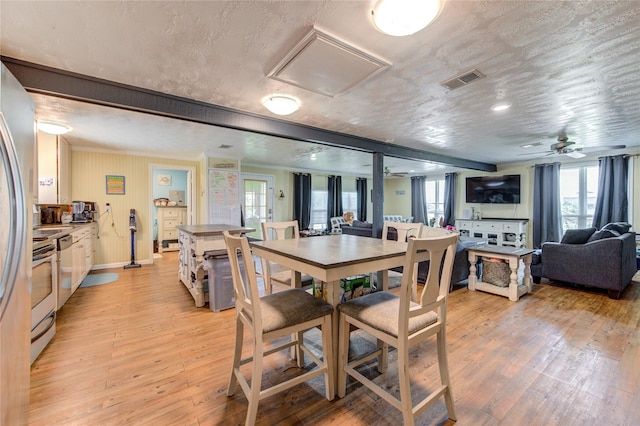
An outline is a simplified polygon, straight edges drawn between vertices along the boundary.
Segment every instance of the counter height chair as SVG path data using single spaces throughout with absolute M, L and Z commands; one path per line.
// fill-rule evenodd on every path
M 389 228 L 395 228 L 397 232 L 397 240 L 400 241 L 406 242 L 409 237 L 419 237 L 422 231 L 423 224 L 418 222 L 419 223 L 407 223 L 401 222 L 385 221 L 383 225 L 382 238 L 384 240 L 388 240 Z
M 441 396 L 444 397 L 450 420 L 456 419 L 448 369 L 445 334 L 446 330 L 446 317 L 449 286 L 458 237 L 457 233 L 445 236 L 420 239 L 410 239 L 404 262 L 404 273 L 399 295 L 384 291 L 380 291 L 353 299 L 339 305 L 339 347 L 337 392 L 340 397 L 344 397 L 346 393 L 346 379 L 348 375 L 360 382 L 402 412 L 404 426 L 414 425 L 416 415 L 424 410 Z M 415 405 L 412 402 L 409 372 L 409 352 L 411 347 L 436 334 L 438 363 L 440 372 L 440 383 L 435 390 Z M 386 389 L 356 370 L 358 366 L 378 356 L 378 370 L 382 361 L 382 351 L 386 351 L 386 345 L 391 345 L 397 349 L 397 366 L 400 395 L 400 400 L 389 393 Z M 378 349 L 348 362 L 350 331 L 352 326 L 370 334 L 386 344 L 379 345 Z M 417 286 L 415 270 L 417 263 L 429 259 L 430 263 L 427 279 L 416 303 L 411 301 L 412 288 Z
M 271 294 L 273 290 L 274 285 L 281 287 L 290 288 L 294 287 L 292 280 L 292 271 L 287 269 L 282 271 L 282 269 L 275 271 L 271 262 L 262 259 L 262 276 L 264 280 L 265 294 Z M 263 240 L 276 240 L 288 238 L 299 239 L 299 228 L 298 221 L 294 221 L 276 222 L 261 222 Z M 310 286 L 313 282 L 313 278 L 302 273 L 301 278 L 301 287 Z
M 246 425 L 253 425 L 256 420 L 259 401 L 324 373 L 326 398 L 331 401 L 335 396 L 334 379 L 334 362 L 332 348 L 332 317 L 333 307 L 321 298 L 317 298 L 301 289 L 290 289 L 259 297 L 255 266 L 252 261 L 244 262 L 244 275 L 241 271 L 240 265 L 241 259 L 251 259 L 251 252 L 247 237 L 232 236 L 228 231 L 223 231 L 224 238 L 230 263 L 235 294 L 236 332 L 232 371 L 227 392 L 227 396 L 233 396 L 237 384 L 239 383 L 248 401 Z M 299 347 L 316 364 L 316 368 L 262 390 L 262 381 L 265 357 L 291 347 Z M 304 343 L 301 336 L 302 332 L 315 327 L 321 327 L 322 339 L 322 362 Z M 242 359 L 242 354 L 245 326 L 252 336 L 253 354 Z M 241 365 L 253 362 L 250 384 L 240 370 Z M 291 337 L 288 341 L 266 344 L 280 338 Z

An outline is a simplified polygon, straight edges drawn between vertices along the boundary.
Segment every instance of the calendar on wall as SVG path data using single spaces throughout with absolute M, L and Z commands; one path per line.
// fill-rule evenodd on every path
M 241 219 L 241 213 L 239 183 L 240 175 L 239 171 L 234 170 L 214 169 L 208 169 L 208 189 L 209 193 L 208 206 L 208 223 L 213 224 L 217 224 L 240 225 Z

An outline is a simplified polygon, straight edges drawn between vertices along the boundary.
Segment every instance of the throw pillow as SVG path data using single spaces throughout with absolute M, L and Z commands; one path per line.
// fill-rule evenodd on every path
M 617 232 L 613 230 L 608 229 L 606 230 L 601 230 L 593 233 L 587 242 L 597 241 L 598 240 L 613 237 L 617 237 L 621 235 Z
M 590 237 L 596 232 L 596 228 L 594 226 L 593 228 L 577 229 L 571 229 L 566 231 L 561 241 L 562 244 L 583 244 L 590 240 Z
M 624 222 L 617 222 L 613 223 L 609 223 L 604 226 L 601 230 L 612 230 L 620 234 L 621 235 L 627 232 L 628 232 L 631 227 L 632 226 L 628 223 Z

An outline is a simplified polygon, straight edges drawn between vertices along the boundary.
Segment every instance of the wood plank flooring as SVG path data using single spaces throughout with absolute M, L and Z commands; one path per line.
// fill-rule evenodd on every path
M 234 334 L 234 309 L 213 313 L 207 308 L 196 308 L 191 296 L 177 278 L 177 253 L 167 252 L 155 264 L 136 269 L 114 269 L 121 277 L 112 284 L 78 289 L 59 313 L 56 336 L 32 366 L 31 383 L 30 425 L 243 425 L 247 403 L 239 386 L 234 397 L 226 397 Z M 546 283 L 534 286 L 534 292 L 514 303 L 503 297 L 457 288 L 450 296 L 448 320 L 448 355 L 459 425 L 640 425 L 640 277 L 617 300 L 611 300 L 605 294 Z M 258 425 L 401 425 L 399 412 L 358 384 L 349 381 L 346 398 L 326 401 L 322 377 L 265 400 L 259 406 Z M 439 378 L 434 345 L 429 341 L 412 352 L 412 376 L 416 395 L 435 387 Z M 265 380 L 276 381 L 297 371 L 285 352 L 268 360 L 271 371 L 265 374 Z M 420 416 L 418 424 L 451 425 L 442 399 Z M 394 352 L 390 353 L 390 378 L 377 377 L 396 390 Z M 353 350 L 362 350 L 371 341 L 356 333 Z M 319 334 L 309 333 L 308 338 L 319 342 Z

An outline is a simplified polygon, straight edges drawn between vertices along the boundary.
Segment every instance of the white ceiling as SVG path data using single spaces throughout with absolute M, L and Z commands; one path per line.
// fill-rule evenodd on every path
M 565 156 L 544 154 L 563 128 L 576 146 L 600 148 L 592 154 L 640 152 L 640 1 L 448 1 L 435 23 L 410 37 L 390 37 L 375 30 L 369 18 L 373 1 L 78 1 L 0 1 L 0 53 L 4 56 L 274 118 L 261 104 L 261 98 L 273 93 L 286 93 L 301 99 L 301 109 L 284 120 L 456 157 L 500 165 L 517 162 L 572 160 Z M 195 159 L 200 155 L 240 158 L 245 163 L 368 175 L 371 155 L 240 131 L 34 94 L 38 117 L 66 122 L 75 129 L 65 137 L 75 149 L 111 149 L 141 154 Z M 389 68 L 332 98 L 266 77 L 277 64 L 313 27 L 391 64 Z M 392 171 L 442 172 L 446 166 L 384 159 Z M 474 68 L 487 76 L 451 92 L 439 83 Z M 501 100 L 513 104 L 509 110 L 497 113 L 489 108 Z M 606 145 L 628 145 L 626 150 L 606 151 Z M 539 142 L 537 147 L 525 149 L 520 145 Z M 231 149 L 219 149 L 220 144 L 232 145 Z M 314 151 L 318 160 L 307 160 Z

